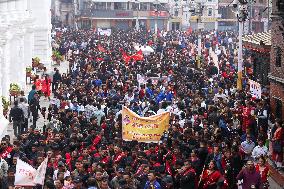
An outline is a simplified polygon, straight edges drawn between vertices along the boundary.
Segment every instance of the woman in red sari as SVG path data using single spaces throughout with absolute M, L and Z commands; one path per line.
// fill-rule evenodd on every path
M 217 188 L 217 184 L 219 180 L 220 180 L 222 176 L 220 172 L 218 171 L 214 160 L 213 160 L 211 161 L 210 161 L 208 169 L 205 169 L 202 175 L 201 176 L 201 182 L 199 186 L 199 188 L 204 189 L 215 189 Z
M 282 167 L 283 153 L 282 148 L 283 150 L 283 133 L 284 131 L 280 121 L 276 121 L 275 124 L 276 129 L 274 133 L 273 132 L 272 143 L 272 150 L 273 148 L 272 158 L 276 163 L 277 168 L 280 169 Z
M 45 76 L 44 80 L 42 80 L 42 91 L 46 98 L 47 96 L 48 98 L 49 99 L 50 99 L 51 89 L 50 90 L 51 82 L 50 78 L 46 75 Z
M 263 186 L 264 189 L 268 189 L 269 187 L 268 177 L 269 175 L 269 168 L 267 164 L 266 165 L 266 160 L 264 156 L 260 156 L 259 159 L 259 160 L 255 167 L 256 171 L 258 171 L 260 173 L 261 177 L 261 182 Z

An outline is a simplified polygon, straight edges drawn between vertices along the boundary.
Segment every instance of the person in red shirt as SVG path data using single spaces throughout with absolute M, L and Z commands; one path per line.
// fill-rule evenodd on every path
M 259 159 L 259 160 L 255 167 L 256 171 L 258 171 L 260 173 L 261 177 L 261 181 L 263 188 L 264 189 L 268 189 L 269 187 L 269 183 L 268 179 L 269 173 L 269 168 L 267 164 L 266 165 L 266 160 L 264 156 L 260 156 Z
M 217 169 L 217 167 L 214 160 L 211 160 L 208 167 L 209 168 L 204 170 L 201 176 L 201 182 L 199 183 L 199 187 L 201 186 L 202 189 L 216 189 L 217 187 L 218 182 L 222 176 L 220 172 Z
M 45 80 L 40 81 L 42 82 L 42 91 L 45 96 L 46 98 L 47 96 L 50 100 L 51 90 L 51 82 L 50 78 L 46 75 L 44 79 Z

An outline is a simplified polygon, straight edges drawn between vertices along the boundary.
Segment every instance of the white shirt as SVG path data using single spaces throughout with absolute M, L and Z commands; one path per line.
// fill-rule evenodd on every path
M 252 152 L 255 146 L 255 143 L 253 142 L 247 143 L 249 142 L 245 141 L 241 143 L 241 146 L 243 150 L 246 154 L 248 154 Z
M 28 118 L 28 107 L 29 107 L 27 103 L 21 103 L 17 106 L 21 109 L 22 109 L 22 110 L 24 114 L 24 118 Z
M 54 172 L 53 176 L 53 180 L 57 180 L 58 176 L 57 178 L 58 172 L 60 170 L 56 169 Z M 64 173 L 64 179 L 66 176 L 70 176 L 70 171 L 66 170 Z
M 261 156 L 261 155 L 266 156 L 268 153 L 268 148 L 265 146 L 260 147 L 259 145 L 255 147 L 252 152 L 252 156 L 253 158 L 257 158 Z

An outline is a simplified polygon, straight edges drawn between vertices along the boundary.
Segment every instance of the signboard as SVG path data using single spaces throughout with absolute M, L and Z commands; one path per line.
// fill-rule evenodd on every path
M 257 82 L 249 79 L 250 91 L 250 92 L 253 98 L 254 97 L 260 99 L 261 99 L 261 87 L 260 83 Z
M 166 11 L 150 11 L 149 14 L 150 17 L 168 17 L 168 12 Z
M 204 23 L 198 23 L 198 29 L 204 29 L 205 28 Z
M 122 107 L 122 136 L 123 140 L 128 141 L 137 140 L 135 141 L 142 142 L 159 142 L 164 132 L 168 130 L 169 126 L 170 113 L 169 112 L 165 112 L 160 114 L 148 117 L 141 117 L 126 107 Z

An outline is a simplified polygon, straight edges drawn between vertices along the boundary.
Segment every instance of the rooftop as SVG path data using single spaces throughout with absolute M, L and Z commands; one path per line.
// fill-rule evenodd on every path
M 247 35 L 242 38 L 244 43 L 245 42 L 250 43 L 256 45 L 260 45 L 271 46 L 271 32 L 270 30 L 267 32 L 263 32 L 250 35 Z

